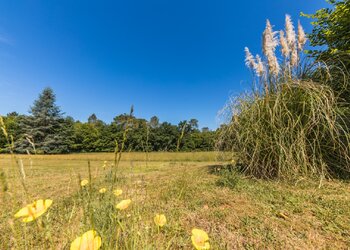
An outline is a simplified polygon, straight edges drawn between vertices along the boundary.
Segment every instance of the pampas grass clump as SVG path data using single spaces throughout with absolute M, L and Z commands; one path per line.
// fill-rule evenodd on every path
M 247 174 L 260 178 L 275 179 L 293 179 L 303 177 L 314 177 L 322 179 L 326 177 L 346 177 L 350 172 L 350 149 L 349 138 L 350 132 L 342 118 L 343 109 L 338 105 L 339 101 L 330 88 L 318 82 L 314 82 L 306 76 L 313 67 L 309 64 L 301 64 L 302 50 L 306 42 L 306 38 L 302 25 L 298 24 L 298 34 L 295 33 L 291 18 L 287 14 L 285 32 L 279 32 L 280 38 L 282 60 L 276 56 L 276 48 L 278 40 L 269 20 L 263 35 L 263 45 L 264 61 L 262 62 L 259 56 L 254 57 L 246 47 L 246 64 L 256 75 L 253 86 L 253 90 L 245 95 L 233 98 L 225 110 L 229 120 L 221 131 L 220 139 L 218 145 L 221 150 L 232 152 L 238 163 Z

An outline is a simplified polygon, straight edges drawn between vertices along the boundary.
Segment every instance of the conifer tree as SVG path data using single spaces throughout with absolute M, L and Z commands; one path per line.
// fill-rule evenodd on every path
M 34 150 L 39 153 L 64 153 L 69 151 L 68 145 L 65 141 L 63 130 L 64 122 L 63 114 L 60 109 L 56 104 L 56 96 L 51 88 L 45 88 L 34 103 L 29 112 L 31 115 L 27 117 L 27 119 L 23 120 L 22 124 L 24 131 L 18 150 L 22 152 L 28 151 L 33 152 Z

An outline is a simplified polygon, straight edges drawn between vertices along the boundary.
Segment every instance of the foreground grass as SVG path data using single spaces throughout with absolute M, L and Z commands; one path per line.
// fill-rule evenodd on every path
M 10 157 L 0 156 L 0 168 L 6 173 L 7 191 L 0 191 L 0 232 L 0 249 L 69 249 L 70 244 L 75 238 L 91 228 L 91 216 L 93 216 L 94 226 L 103 239 L 105 249 L 115 248 L 116 241 L 120 249 L 192 249 L 190 237 L 192 228 L 197 227 L 208 232 L 212 249 L 261 248 L 279 249 L 334 248 L 344 249 L 350 246 L 350 184 L 338 181 L 324 182 L 320 189 L 318 183 L 303 180 L 290 184 L 253 180 L 235 173 L 227 174 L 223 167 L 223 163 L 214 162 L 214 157 L 209 159 L 201 153 L 190 153 L 191 161 L 180 154 L 161 155 L 157 154 L 149 154 L 154 160 L 147 162 L 130 153 L 128 158 L 119 165 L 117 186 L 125 191 L 119 199 L 108 192 L 103 196 L 98 194 L 98 189 L 107 185 L 105 178 L 108 171 L 101 168 L 104 160 L 113 160 L 112 154 L 86 154 L 63 156 L 40 156 L 29 158 L 23 156 L 28 196 L 24 196 L 15 166 L 11 166 Z M 26 204 L 41 198 L 49 198 L 55 201 L 47 213 L 39 220 L 43 223 L 31 223 L 25 224 L 13 218 L 13 214 Z M 87 192 L 81 190 L 78 183 L 79 177 L 88 179 L 87 159 L 90 159 L 92 184 Z M 152 219 L 156 213 L 164 213 L 169 222 L 159 232 Z M 114 208 L 115 201 L 130 198 L 134 201 L 128 210 L 117 212 Z M 117 219 L 121 226 L 110 227 Z M 114 212 L 117 218 L 109 218 Z

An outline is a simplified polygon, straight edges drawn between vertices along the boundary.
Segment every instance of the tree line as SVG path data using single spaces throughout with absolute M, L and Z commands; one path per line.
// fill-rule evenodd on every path
M 9 135 L 11 135 L 10 143 L 13 143 L 14 148 L 17 153 L 43 153 L 52 154 L 82 152 L 112 152 L 117 148 L 121 148 L 124 143 L 124 151 L 209 151 L 214 150 L 214 143 L 217 132 L 206 128 L 198 129 L 198 119 L 193 119 L 182 121 L 175 125 L 168 122 L 160 122 L 158 116 L 153 116 L 149 121 L 145 119 L 135 117 L 132 110 L 128 113 L 121 114 L 115 117 L 112 122 L 108 124 L 101 120 L 94 114 L 90 115 L 87 122 L 82 122 L 65 115 L 56 104 L 56 98 L 52 88 L 45 88 L 30 108 L 29 115 L 18 114 L 17 112 L 12 112 L 3 117 L 4 124 Z M 8 143 L 3 133 L 0 133 L 0 152 L 7 152 Z

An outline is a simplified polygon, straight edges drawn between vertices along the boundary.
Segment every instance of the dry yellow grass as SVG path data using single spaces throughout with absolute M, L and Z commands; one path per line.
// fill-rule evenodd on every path
M 343 249 L 350 246 L 350 229 L 350 184 L 337 181 L 327 182 L 319 189 L 318 184 L 302 180 L 295 185 L 252 180 L 235 173 L 227 175 L 221 163 L 215 162 L 214 153 L 162 153 L 150 154 L 151 162 L 145 163 L 142 154 L 128 153 L 119 166 L 118 179 L 118 188 L 122 188 L 124 192 L 120 199 L 131 198 L 133 202 L 121 219 L 124 229 L 120 231 L 109 231 L 105 211 L 109 210 L 108 191 L 105 201 L 99 197 L 98 190 L 108 184 L 103 182 L 108 171 L 101 168 L 104 161 L 113 159 L 112 154 L 87 154 L 56 156 L 40 156 L 32 157 L 32 167 L 28 156 L 22 156 L 26 175 L 25 183 L 29 191 L 29 198 L 24 195 L 19 181 L 16 167 L 12 165 L 9 156 L 0 156 L 0 169 L 5 172 L 9 191 L 1 192 L 0 249 L 68 249 L 71 242 L 78 236 L 90 229 L 90 223 L 84 214 L 84 194 L 80 191 L 79 177 L 89 179 L 86 160 L 90 158 L 92 180 L 91 197 L 95 197 L 91 202 L 95 216 L 94 220 L 102 239 L 104 249 L 110 249 L 117 241 L 121 249 L 193 249 L 190 238 L 192 228 L 197 227 L 208 232 L 212 249 L 235 249 L 239 248 L 256 249 L 322 249 L 333 248 Z M 24 205 L 39 198 L 50 198 L 55 202 L 41 220 L 46 224 L 43 230 L 36 223 L 24 224 L 12 216 Z M 164 213 L 167 218 L 167 224 L 158 232 L 153 220 L 156 213 Z M 192 158 L 191 161 L 179 160 L 178 156 L 182 159 Z
M 148 154 L 148 161 L 167 161 L 171 162 L 176 161 L 201 162 L 216 161 L 219 154 L 216 152 L 153 152 Z M 30 155 L 32 156 L 24 155 L 20 155 L 20 158 L 26 159 L 30 158 L 39 160 L 68 161 L 88 161 L 86 160 L 95 161 L 114 161 L 114 153 L 80 153 L 78 154 L 50 155 Z M 146 161 L 147 159 L 146 153 L 142 152 L 122 152 L 122 161 Z M 0 155 L 1 159 L 9 159 L 12 157 L 9 155 Z

